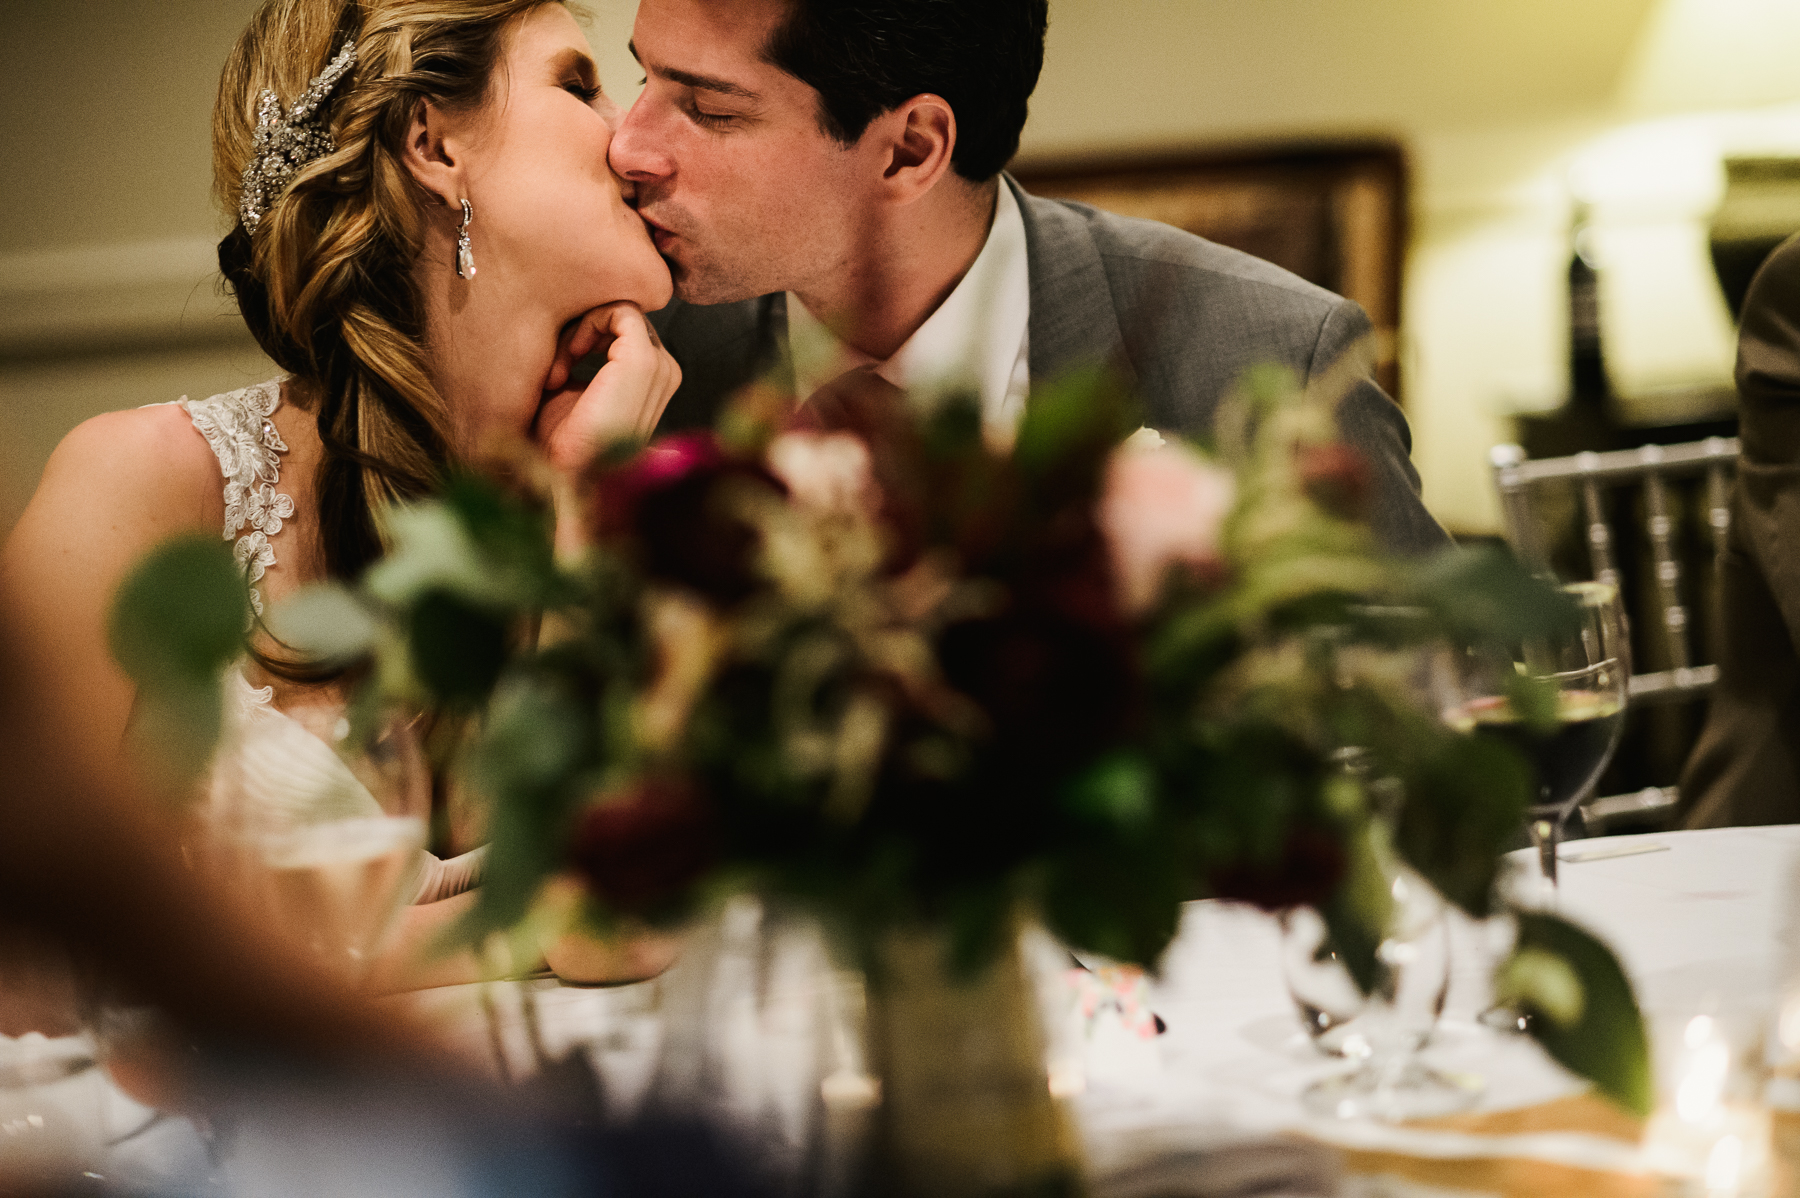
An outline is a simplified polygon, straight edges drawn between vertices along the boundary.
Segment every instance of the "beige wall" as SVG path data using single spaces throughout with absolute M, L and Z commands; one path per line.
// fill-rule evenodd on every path
M 1651 119 L 1649 175 L 1662 169 L 1670 139 L 1688 148 L 1694 186 L 1649 179 L 1676 197 L 1650 217 L 1622 206 L 1620 245 L 1660 236 L 1679 260 L 1709 200 L 1707 165 L 1729 148 L 1800 148 L 1800 114 L 1775 106 L 1800 99 L 1800 6 L 1789 0 L 1053 0 L 1048 60 L 1022 150 L 1030 158 L 1324 134 L 1386 134 L 1404 139 L 1415 157 L 1415 228 L 1407 279 L 1407 395 L 1428 502 L 1454 528 L 1491 529 L 1495 517 L 1483 463 L 1488 446 L 1506 435 L 1505 411 L 1558 402 L 1565 331 L 1558 286 L 1566 256 L 1567 178 L 1607 132 Z M 55 438 L 89 412 L 234 386 L 268 373 L 211 284 L 211 246 L 221 230 L 208 202 L 207 118 L 218 64 L 253 5 L 249 0 L 10 0 L 0 52 L 0 323 L 0 529 L 9 526 Z M 1639 340 L 1671 360 L 1644 369 L 1716 382 L 1730 333 L 1683 296 L 1688 284 L 1653 280 L 1623 289 L 1667 327 Z M 625 53 L 629 0 L 590 0 L 591 32 L 609 88 L 623 102 L 638 80 Z

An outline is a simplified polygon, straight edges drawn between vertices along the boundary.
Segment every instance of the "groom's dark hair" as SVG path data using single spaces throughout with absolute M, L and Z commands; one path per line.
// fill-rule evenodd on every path
M 826 133 L 845 145 L 858 141 L 873 119 L 915 96 L 931 92 L 947 100 L 956 117 L 957 139 L 951 162 L 959 175 L 977 183 L 995 177 L 1016 151 L 1042 65 L 1048 0 L 789 0 L 789 13 L 772 33 L 763 54 L 768 61 L 814 88 L 820 95 L 820 124 Z

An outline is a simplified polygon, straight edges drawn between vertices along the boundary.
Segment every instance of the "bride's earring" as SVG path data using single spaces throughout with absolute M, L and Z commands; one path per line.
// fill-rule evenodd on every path
M 456 261 L 455 266 L 458 277 L 471 281 L 476 275 L 476 268 L 474 263 L 468 229 L 472 221 L 472 207 L 468 199 L 462 199 L 463 218 L 457 237 Z

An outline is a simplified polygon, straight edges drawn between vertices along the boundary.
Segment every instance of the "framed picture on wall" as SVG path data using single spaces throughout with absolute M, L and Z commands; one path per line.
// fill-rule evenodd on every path
M 1263 258 L 1361 304 L 1375 327 L 1378 380 L 1389 394 L 1401 400 L 1398 353 L 1403 259 L 1408 227 L 1408 186 L 1405 154 L 1397 143 L 1378 141 L 1334 144 L 1282 144 L 1072 162 L 1030 161 L 1013 166 L 1012 173 L 1031 194 L 1082 201 L 1122 215 L 1158 220 Z

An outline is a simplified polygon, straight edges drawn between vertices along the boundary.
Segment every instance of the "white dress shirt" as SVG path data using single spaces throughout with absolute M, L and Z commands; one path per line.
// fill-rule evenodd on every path
M 840 342 L 791 291 L 787 296 L 787 336 L 798 396 L 807 396 L 848 369 L 876 363 L 878 375 L 926 402 L 953 389 L 979 394 L 985 434 L 990 443 L 1010 446 L 1029 391 L 1028 333 L 1030 298 L 1026 235 L 1023 220 L 1010 188 L 1000 183 L 994 217 L 982 251 L 953 291 L 891 358 L 882 363 Z

